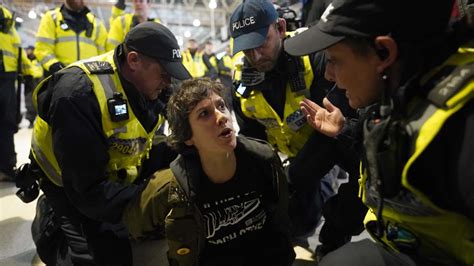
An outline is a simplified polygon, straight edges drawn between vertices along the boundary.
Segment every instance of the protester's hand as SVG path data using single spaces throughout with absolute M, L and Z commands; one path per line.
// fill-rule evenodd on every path
M 323 102 L 325 109 L 312 101 L 308 99 L 304 99 L 300 104 L 301 110 L 303 111 L 307 118 L 308 123 L 315 129 L 327 136 L 331 137 L 335 137 L 342 131 L 344 124 L 345 119 L 340 109 L 335 106 L 326 98 L 324 98 Z

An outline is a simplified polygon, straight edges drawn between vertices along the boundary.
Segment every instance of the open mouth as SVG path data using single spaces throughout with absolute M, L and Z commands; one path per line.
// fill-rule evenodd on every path
M 226 138 L 231 136 L 233 131 L 233 130 L 229 128 L 225 128 L 221 133 L 219 136 L 222 137 L 226 137 Z

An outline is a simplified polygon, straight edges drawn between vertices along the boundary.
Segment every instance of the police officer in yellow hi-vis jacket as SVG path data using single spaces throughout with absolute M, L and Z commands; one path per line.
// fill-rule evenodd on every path
M 160 20 L 156 18 L 148 18 L 149 2 L 151 0 L 133 0 L 132 3 L 133 3 L 134 13 L 132 14 L 127 13 L 117 17 L 112 21 L 108 35 L 107 40 L 106 46 L 106 50 L 109 51 L 115 48 L 118 44 L 122 43 L 126 35 L 130 30 L 132 28 L 140 23 L 147 21 L 152 21 L 160 24 Z
M 0 181 L 13 181 L 14 169 L 16 165 L 16 155 L 14 145 L 14 134 L 17 129 L 17 105 L 15 89 L 15 83 L 17 75 L 26 74 L 31 74 L 31 64 L 28 59 L 25 52 L 21 49 L 21 41 L 14 25 L 14 17 L 10 11 L 5 7 L 0 4 L 0 155 Z M 19 52 L 21 52 L 21 69 L 22 73 L 18 73 L 19 68 L 18 64 L 19 58 Z
M 358 168 L 356 155 L 350 155 L 338 150 L 333 140 L 315 131 L 306 122 L 306 118 L 299 108 L 299 102 L 307 97 L 319 103 L 326 96 L 337 101 L 337 105 L 343 108 L 347 107 L 347 102 L 332 83 L 324 78 L 324 54 L 298 57 L 291 56 L 283 51 L 283 41 L 291 35 L 286 30 L 286 21 L 279 17 L 273 4 L 265 0 L 247 0 L 237 7 L 230 18 L 230 31 L 233 38 L 233 54 L 243 51 L 245 55 L 242 63 L 236 67 L 234 77 L 240 77 L 240 84 L 236 87 L 235 100 L 233 106 L 240 128 L 240 134 L 266 139 L 283 154 L 289 158 L 288 177 L 292 192 L 289 205 L 290 217 L 293 224 L 293 235 L 296 242 L 305 241 L 305 237 L 311 234 L 319 222 L 322 212 L 324 202 L 334 194 L 332 183 L 339 174 L 344 174 L 336 164 L 345 165 L 348 172 L 357 173 Z M 321 242 L 332 247 L 346 243 L 351 235 L 359 233 L 363 229 L 362 218 L 365 213 L 363 205 L 356 195 L 358 181 L 354 179 L 347 185 L 352 189 L 343 189 L 342 193 L 354 206 L 339 214 L 331 215 L 337 218 L 330 221 L 325 213 L 326 221 L 321 234 L 325 236 Z M 334 208 L 326 208 L 338 213 L 336 203 Z
M 187 42 L 187 46 L 182 55 L 183 57 L 183 63 L 189 72 L 192 76 L 193 77 L 203 77 L 205 74 L 205 70 L 206 68 L 203 62 L 202 53 L 198 48 L 198 44 L 196 40 L 191 38 Z
M 335 0 L 327 8 L 318 24 L 284 43 L 287 52 L 298 55 L 325 50 L 329 59 L 325 75 L 345 91 L 351 107 L 365 109 L 366 114 L 355 132 L 359 137 L 363 152 L 359 195 L 370 209 L 366 218 L 365 226 L 376 242 L 367 239 L 347 244 L 323 258 L 319 265 L 473 265 L 474 257 L 474 52 L 462 48 L 472 43 L 472 31 L 460 31 L 456 24 L 450 29 L 448 24 L 454 0 L 439 1 L 419 0 Z M 339 134 L 346 122 L 338 110 L 326 102 L 326 109 L 305 99 L 301 106 L 313 127 L 324 133 L 341 139 Z
M 64 0 L 64 4 L 59 7 L 45 13 L 41 20 L 36 37 L 36 44 L 35 55 L 46 71 L 53 73 L 70 64 L 78 60 L 89 58 L 104 53 L 107 33 L 104 23 L 85 6 L 83 0 Z
M 127 35 L 123 44 L 117 46 L 115 50 L 96 57 L 74 63 L 43 81 L 35 90 L 33 98 L 39 112 L 34 128 L 31 148 L 32 160 L 30 171 L 40 179 L 40 186 L 46 198 L 41 199 L 39 204 L 49 203 L 60 228 L 59 234 L 64 238 L 62 242 L 44 241 L 47 246 L 41 246 L 43 236 L 35 236 L 38 254 L 44 262 L 61 264 L 60 260 L 70 260 L 77 265 L 131 265 L 130 245 L 127 232 L 121 224 L 122 211 L 132 197 L 141 191 L 144 179 L 159 167 L 159 158 L 153 158 L 152 138 L 163 120 L 159 113 L 164 106 L 158 98 L 169 87 L 172 77 L 181 80 L 191 77 L 182 64 L 179 46 L 173 34 L 163 25 L 152 22 L 144 22 L 133 28 Z M 168 167 L 168 161 L 160 167 Z M 37 213 L 35 220 L 41 220 Z

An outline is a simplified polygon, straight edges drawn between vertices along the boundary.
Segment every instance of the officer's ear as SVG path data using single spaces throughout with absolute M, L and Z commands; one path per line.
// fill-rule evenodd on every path
M 276 24 L 276 28 L 279 35 L 281 39 L 287 38 L 286 37 L 286 20 L 282 18 L 278 18 L 278 20 Z
M 395 40 L 390 36 L 377 36 L 374 41 L 375 52 L 379 58 L 380 62 L 378 66 L 377 65 L 377 69 L 381 74 L 388 68 L 394 64 L 398 57 L 398 46 Z
M 184 141 L 185 144 L 189 146 L 195 145 L 194 144 L 193 142 L 192 139 L 189 139 L 189 140 Z
M 126 55 L 127 63 L 132 71 L 138 70 L 140 62 L 139 54 L 135 51 L 131 51 Z

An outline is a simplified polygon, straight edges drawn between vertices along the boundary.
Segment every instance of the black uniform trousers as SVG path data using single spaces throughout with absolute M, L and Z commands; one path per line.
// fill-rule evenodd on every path
M 14 144 L 14 135 L 17 130 L 17 113 L 16 98 L 15 85 L 16 75 L 13 73 L 0 73 L 0 155 L 0 171 L 13 177 L 14 173 L 14 168 L 16 164 L 16 154 Z
M 128 232 L 123 224 L 113 224 L 92 220 L 80 213 L 70 202 L 64 191 L 64 189 L 55 185 L 44 176 L 41 181 L 41 190 L 43 191 L 47 201 L 51 206 L 54 212 L 55 220 L 60 230 L 61 237 L 57 238 L 58 243 L 51 243 L 49 248 L 53 253 L 43 255 L 38 252 L 42 260 L 49 265 L 121 265 L 132 265 L 133 261 L 130 243 L 128 236 Z M 44 250 L 43 247 L 37 247 L 37 250 Z

